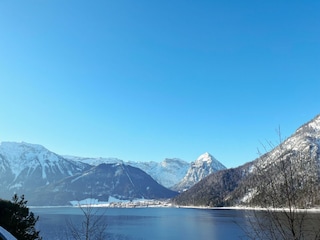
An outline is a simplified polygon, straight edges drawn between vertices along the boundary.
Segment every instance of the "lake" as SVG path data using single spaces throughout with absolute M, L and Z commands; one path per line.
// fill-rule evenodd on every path
M 182 239 L 186 240 L 245 239 L 243 229 L 238 225 L 244 224 L 246 211 L 242 210 L 234 210 L 220 209 L 216 210 L 208 209 L 167 208 L 166 208 L 94 208 L 96 215 L 101 216 L 102 222 L 107 223 L 106 233 L 108 234 L 106 239 L 133 240 L 171 240 Z M 70 239 L 70 228 L 66 222 L 70 222 L 75 226 L 81 226 L 83 219 L 83 213 L 79 208 L 73 207 L 57 207 L 53 208 L 33 208 L 30 210 L 40 217 L 37 227 L 41 232 L 41 236 L 45 239 Z

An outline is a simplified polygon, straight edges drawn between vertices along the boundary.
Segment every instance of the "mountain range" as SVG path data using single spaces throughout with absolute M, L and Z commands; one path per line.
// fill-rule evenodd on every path
M 194 176 L 193 181 L 195 183 L 210 173 L 225 168 L 224 166 L 215 159 L 208 164 L 200 164 L 201 160 L 197 159 L 196 164 L 199 168 L 195 167 L 195 163 L 188 163 L 180 159 L 166 159 L 160 163 L 156 162 L 125 162 L 119 159 L 113 158 L 86 158 L 67 156 L 62 156 L 52 152 L 40 145 L 27 143 L 2 142 L 0 146 L 0 197 L 10 199 L 14 193 L 25 194 L 28 199 L 30 204 L 37 205 L 67 205 L 70 201 L 81 200 L 87 198 L 93 198 L 103 201 L 108 201 L 109 197 L 130 200 L 138 198 L 157 199 L 170 198 L 178 194 L 179 187 L 173 190 L 167 189 L 178 184 L 184 188 L 188 188 L 193 185 L 189 182 L 187 187 L 182 184 L 184 177 L 192 172 Z
M 78 174 L 66 178 L 60 181 L 38 188 L 29 199 L 30 202 L 37 205 L 67 205 L 71 200 L 95 199 L 101 202 L 108 202 L 109 197 L 115 198 L 121 200 L 148 199 L 165 199 L 173 197 L 177 195 L 177 193 L 162 186 L 140 169 L 121 163 L 108 164 L 102 163 Z
M 131 161 L 125 162 L 122 160 L 115 158 L 85 158 L 69 156 L 64 157 L 70 160 L 79 161 L 92 165 L 96 166 L 102 163 L 121 163 L 136 167 L 144 171 L 148 174 L 160 184 L 166 187 L 179 192 L 184 191 L 188 189 L 201 180 L 210 174 L 227 168 L 210 154 L 211 153 L 206 152 L 198 157 L 196 160 L 190 163 L 187 162 L 178 158 L 167 158 L 160 162 L 148 161 L 150 162 L 135 162 Z
M 271 149 L 252 161 L 235 168 L 227 169 L 209 153 L 202 154 L 193 162 L 189 163 L 178 158 L 166 159 L 161 162 L 127 162 L 114 158 L 85 158 L 60 155 L 52 152 L 40 145 L 25 143 L 3 142 L 0 146 L 0 197 L 10 199 L 14 193 L 24 194 L 31 205 L 67 205 L 72 201 L 90 198 L 106 201 L 111 197 L 118 199 L 131 200 L 139 198 L 150 199 L 163 199 L 172 198 L 172 202 L 177 205 L 222 206 L 233 206 L 237 205 L 252 206 L 260 206 L 264 204 L 268 206 L 282 207 L 288 205 L 288 199 L 299 207 L 308 207 L 320 204 L 320 114 L 313 119 L 300 127 L 288 138 L 283 141 L 279 132 L 279 145 L 270 144 L 266 148 Z

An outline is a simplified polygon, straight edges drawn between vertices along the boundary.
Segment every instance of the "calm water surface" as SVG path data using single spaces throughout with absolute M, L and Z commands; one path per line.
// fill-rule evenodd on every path
M 174 240 L 178 239 L 191 240 L 237 239 L 245 239 L 243 230 L 239 225 L 244 224 L 245 218 L 245 211 L 239 210 L 220 210 L 198 209 L 170 208 L 99 208 L 96 213 L 103 216 L 103 221 L 107 223 L 107 239 L 136 240 Z M 83 214 L 79 208 L 65 207 L 57 208 L 33 208 L 30 210 L 40 217 L 38 227 L 44 239 L 66 239 L 69 230 L 66 225 L 66 221 L 71 221 L 76 225 L 80 226 L 83 219 Z

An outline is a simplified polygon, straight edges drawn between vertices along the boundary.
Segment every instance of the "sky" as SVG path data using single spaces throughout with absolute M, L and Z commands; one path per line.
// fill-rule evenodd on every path
M 99 0 L 94 1 L 72 0 L 53 0 L 5 1 L 0 2 L 0 140 L 40 144 L 57 154 L 87 157 L 115 157 L 127 161 L 161 161 L 167 158 L 179 158 L 191 162 L 207 151 L 227 167 L 236 167 L 258 157 L 258 151 L 267 140 L 278 144 L 277 130 L 280 126 L 282 137 L 289 137 L 299 127 L 319 114 L 320 68 L 320 1 L 260 1 L 168 0 L 157 1 Z

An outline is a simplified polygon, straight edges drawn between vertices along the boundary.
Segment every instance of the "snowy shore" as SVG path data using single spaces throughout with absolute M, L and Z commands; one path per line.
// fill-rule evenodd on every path
M 170 200 L 164 200 L 144 199 L 124 200 L 121 200 L 116 198 L 110 197 L 107 202 L 101 202 L 96 199 L 87 199 L 80 201 L 70 201 L 71 205 L 75 207 L 99 207 L 120 208 L 135 208 L 154 207 L 173 207 L 173 205 L 168 201 Z
M 251 210 L 260 211 L 264 211 L 268 210 L 273 211 L 289 211 L 289 208 L 271 208 L 253 207 L 242 206 L 226 207 L 218 207 L 200 206 L 191 206 L 193 205 L 187 206 L 180 206 L 172 205 L 172 207 L 184 208 L 199 209 L 219 210 L 248 210 L 253 211 Z M 318 208 L 299 209 L 293 209 L 294 211 L 303 212 L 308 212 L 313 213 L 311 212 L 320 213 L 320 207 Z
M 289 211 L 289 208 L 269 208 L 253 207 L 241 206 L 219 207 L 199 206 L 187 205 L 189 206 L 177 205 L 171 203 L 169 199 L 165 200 L 144 199 L 124 200 L 118 199 L 113 197 L 109 197 L 108 201 L 103 202 L 96 199 L 92 199 L 90 198 L 79 201 L 70 201 L 71 206 L 72 207 L 90 207 L 123 208 L 141 208 L 162 207 L 181 208 L 196 209 L 219 210 L 237 210 L 260 211 L 267 211 L 265 210 L 274 211 Z M 320 213 L 320 207 L 315 208 L 301 209 L 294 209 L 294 211 L 316 213 Z M 36 207 L 36 208 L 57 207 L 70 207 L 70 206 L 30 206 L 31 208 Z

